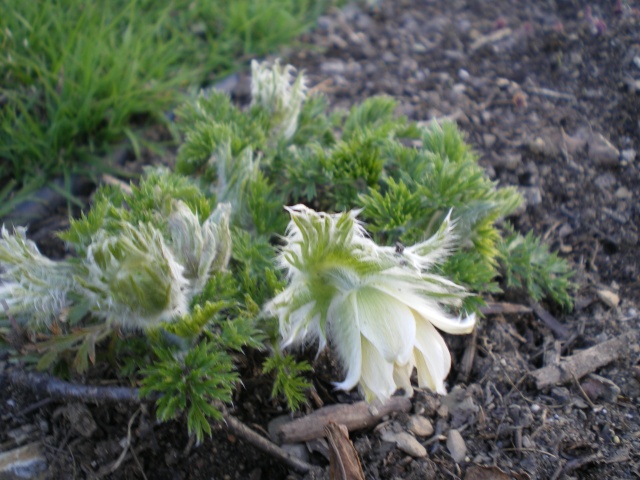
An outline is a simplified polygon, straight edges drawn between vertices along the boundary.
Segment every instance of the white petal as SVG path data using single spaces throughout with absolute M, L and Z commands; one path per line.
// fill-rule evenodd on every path
M 366 401 L 371 401 L 376 398 L 383 402 L 389 398 L 397 389 L 393 374 L 394 367 L 393 363 L 386 361 L 373 344 L 363 337 L 362 340 L 362 371 L 361 384 L 365 392 Z
M 381 290 L 366 286 L 355 291 L 357 306 L 357 319 L 362 335 L 368 339 L 388 362 L 403 364 L 409 360 L 413 349 L 416 331 L 414 315 L 410 308 Z
M 414 367 L 413 357 L 410 361 L 403 365 L 394 365 L 393 377 L 398 389 L 401 388 L 405 391 L 405 396 L 409 397 L 413 396 L 413 388 L 411 385 L 410 377 Z
M 309 329 L 310 320 L 309 316 L 315 306 L 315 300 L 304 305 L 293 312 L 288 312 L 286 308 L 278 309 L 278 313 L 281 319 L 288 314 L 286 321 L 280 321 L 280 331 L 282 338 L 281 348 L 285 348 L 291 345 L 298 344 L 310 339 L 306 339 Z
M 435 301 L 429 300 L 411 291 L 407 288 L 400 289 L 394 287 L 392 283 L 388 284 L 390 285 L 377 283 L 374 287 L 393 297 L 406 305 L 416 312 L 423 318 L 428 321 L 441 330 L 453 334 L 463 334 L 470 333 L 473 329 L 475 325 L 475 314 L 472 314 L 463 319 L 449 316 L 444 311 Z
M 414 353 L 418 370 L 418 377 L 420 386 L 427 386 L 438 393 L 445 394 L 444 380 L 448 374 L 451 366 L 451 357 L 448 348 L 441 336 L 433 326 L 428 322 L 418 322 L 416 333 L 416 350 Z
M 362 356 L 361 337 L 355 317 L 355 300 L 352 293 L 344 295 L 340 295 L 334 299 L 328 309 L 327 315 L 328 321 L 329 334 L 337 354 L 343 367 L 347 373 L 346 377 L 342 382 L 334 384 L 336 388 L 347 391 L 353 388 L 360 381 L 362 365 Z

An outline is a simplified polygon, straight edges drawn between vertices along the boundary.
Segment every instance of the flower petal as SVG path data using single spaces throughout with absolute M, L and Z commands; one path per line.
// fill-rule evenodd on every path
M 386 361 L 374 345 L 363 337 L 362 340 L 362 365 L 361 384 L 365 393 L 365 398 L 369 402 L 376 398 L 383 402 L 389 398 L 397 389 L 393 374 L 394 367 L 393 363 Z
M 414 314 L 407 306 L 379 289 L 366 286 L 355 290 L 357 320 L 363 336 L 371 342 L 388 362 L 402 364 L 408 362 L 411 356 L 415 339 L 416 330 Z
M 393 375 L 394 381 L 398 388 L 402 388 L 405 392 L 405 396 L 409 397 L 413 397 L 413 388 L 410 380 L 411 374 L 415 365 L 413 361 L 410 361 L 403 365 L 394 365 Z
M 444 380 L 448 374 L 451 366 L 451 357 L 447 346 L 438 331 L 428 321 L 423 321 L 417 323 L 416 336 L 416 349 L 414 349 L 414 355 L 417 367 L 419 383 L 421 387 L 425 386 L 441 394 L 446 394 L 446 390 L 444 386 Z
M 362 365 L 362 351 L 361 342 L 362 338 L 356 321 L 355 300 L 352 292 L 335 298 L 329 307 L 327 312 L 329 333 L 341 363 L 347 372 L 346 378 L 341 382 L 334 384 L 337 389 L 348 391 L 357 385 L 360 380 Z
M 378 279 L 371 287 L 385 293 L 399 302 L 409 307 L 420 315 L 421 317 L 430 322 L 439 329 L 452 334 L 462 334 L 471 332 L 475 324 L 475 314 L 472 314 L 463 319 L 448 316 L 440 306 L 435 301 L 428 299 L 412 290 L 410 284 L 405 282 L 395 283 L 392 281 L 384 282 Z

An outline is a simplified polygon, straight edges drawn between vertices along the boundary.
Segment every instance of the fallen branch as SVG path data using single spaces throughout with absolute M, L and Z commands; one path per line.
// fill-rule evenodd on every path
M 139 395 L 138 389 L 123 387 L 91 386 L 71 383 L 43 374 L 14 369 L 1 373 L 0 377 L 5 377 L 13 384 L 57 399 L 96 403 L 132 403 L 136 404 L 142 401 Z
M 536 385 L 539 390 L 559 383 L 563 383 L 583 376 L 594 371 L 599 368 L 624 355 L 627 349 L 630 335 L 625 334 L 594 346 L 569 357 L 564 358 L 558 364 L 546 366 L 531 373 L 536 381 Z
M 345 425 L 349 431 L 364 429 L 374 426 L 385 416 L 395 411 L 408 412 L 411 408 L 411 402 L 409 398 L 403 397 L 392 397 L 383 405 L 372 406 L 363 401 L 352 404 L 340 404 L 328 406 L 315 411 L 311 414 L 281 425 L 276 428 L 273 434 L 277 443 L 295 443 L 307 441 L 325 436 L 325 428 L 330 422 Z
M 306 473 L 317 468 L 310 464 L 292 456 L 280 447 L 269 440 L 261 436 L 234 417 L 225 413 L 224 416 L 224 422 L 229 430 L 239 437 L 251 444 L 255 447 L 270 455 L 283 463 L 293 470 L 299 473 Z
M 501 303 L 495 302 L 487 302 L 487 304 L 480 308 L 480 312 L 484 315 L 507 314 L 519 314 L 530 313 L 533 311 L 531 307 L 524 305 L 502 302 Z
M 563 325 L 554 317 L 541 306 L 536 302 L 532 302 L 531 306 L 536 316 L 551 330 L 552 330 L 556 337 L 562 340 L 567 340 L 570 336 L 569 330 Z
M 48 375 L 20 370 L 10 370 L 0 373 L 0 380 L 6 379 L 14 385 L 29 389 L 40 394 L 44 394 L 54 398 L 66 401 L 70 400 L 95 403 L 128 403 L 137 404 L 142 402 L 139 393 L 139 389 L 123 387 L 99 386 L 91 386 L 76 384 L 57 379 Z M 296 472 L 307 473 L 316 467 L 292 456 L 278 446 L 267 439 L 259 435 L 233 416 L 223 410 L 224 425 L 237 436 L 280 461 Z M 144 398 L 150 401 L 154 398 Z

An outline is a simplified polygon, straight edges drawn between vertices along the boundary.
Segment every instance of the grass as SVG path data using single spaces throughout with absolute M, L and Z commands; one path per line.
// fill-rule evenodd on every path
M 82 0 L 0 0 L 0 110 L 0 217 L 5 216 L 35 191 L 55 177 L 76 174 L 94 175 L 113 168 L 104 158 L 115 144 L 129 138 L 136 150 L 141 140 L 140 131 L 144 126 L 167 123 L 167 114 L 189 87 L 200 87 L 239 68 L 249 57 L 262 55 L 291 40 L 306 29 L 333 0 L 171 0 L 116 0 L 93 2 Z

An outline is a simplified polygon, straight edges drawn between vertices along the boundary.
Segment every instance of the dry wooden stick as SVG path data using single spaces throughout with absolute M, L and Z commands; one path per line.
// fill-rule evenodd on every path
M 307 441 L 325 436 L 325 427 L 331 422 L 345 425 L 349 431 L 367 428 L 377 424 L 384 416 L 397 411 L 408 412 L 411 408 L 411 402 L 409 398 L 403 397 L 392 397 L 384 405 L 374 406 L 363 401 L 352 404 L 343 404 L 331 405 L 320 409 L 308 415 L 279 426 L 274 431 L 274 441 L 281 443 L 294 443 Z
M 588 373 L 590 373 L 625 354 L 629 340 L 630 335 L 625 334 L 594 346 L 569 357 L 562 359 L 558 364 L 546 366 L 531 373 L 536 381 L 536 385 L 538 389 L 569 381 L 575 378 L 580 378 Z
M 528 306 L 524 305 L 502 302 L 487 302 L 487 304 L 480 309 L 481 313 L 485 315 L 504 314 L 519 314 L 530 313 L 532 312 L 532 308 Z
M 568 339 L 570 336 L 569 330 L 563 325 L 540 305 L 536 302 L 532 302 L 531 305 L 535 314 L 539 319 L 543 321 L 546 326 L 555 334 L 558 339 L 564 340 Z
M 234 417 L 228 414 L 224 414 L 224 421 L 229 430 L 239 437 L 285 464 L 290 468 L 299 473 L 306 473 L 316 468 L 312 465 L 299 459 L 294 457 L 269 440 L 261 436 Z

